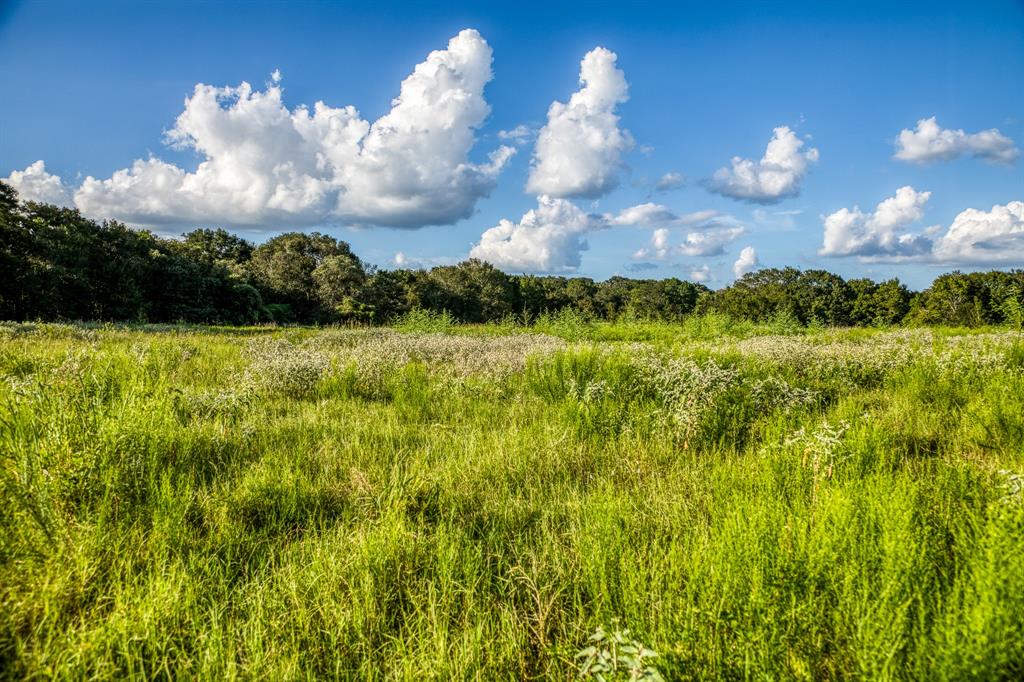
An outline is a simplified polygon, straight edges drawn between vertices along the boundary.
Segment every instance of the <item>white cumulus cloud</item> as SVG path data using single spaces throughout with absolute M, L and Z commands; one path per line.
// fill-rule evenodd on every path
M 706 257 L 722 255 L 726 246 L 745 233 L 745 228 L 740 226 L 732 227 L 715 227 L 701 231 L 692 231 L 687 233 L 683 242 L 679 245 L 678 250 L 681 255 Z
M 6 183 L 18 191 L 20 198 L 24 201 L 30 201 L 67 206 L 72 206 L 71 190 L 63 184 L 59 176 L 47 172 L 43 160 L 38 160 L 21 171 L 12 171 L 8 177 L 1 179 Z
M 732 158 L 732 168 L 720 168 L 707 183 L 708 190 L 728 197 L 763 204 L 774 203 L 799 194 L 801 182 L 811 164 L 817 162 L 819 154 L 817 149 L 811 148 L 803 152 L 804 141 L 798 138 L 794 132 L 785 126 L 774 128 L 774 134 L 766 149 L 764 156 L 758 161 L 737 157 Z
M 655 183 L 653 188 L 655 192 L 668 192 L 679 188 L 685 185 L 685 177 L 681 174 L 677 172 L 668 172 L 661 176 Z
M 568 200 L 540 195 L 537 208 L 529 210 L 518 223 L 503 218 L 498 225 L 487 230 L 482 234 L 479 243 L 470 248 L 470 256 L 484 260 L 506 271 L 554 273 L 575 271 L 579 266 L 582 252 L 588 248 L 585 237 L 587 233 L 607 227 L 608 223 L 603 217 L 587 213 Z
M 686 232 L 681 241 L 675 244 L 671 243 L 671 234 L 669 228 L 655 228 L 647 245 L 633 253 L 633 258 L 638 260 L 647 259 L 662 261 L 674 256 L 707 257 L 722 255 L 728 245 L 746 232 L 743 226 L 733 226 L 710 223 L 700 229 Z
M 239 227 L 285 227 L 327 223 L 380 225 L 411 228 L 435 224 L 450 224 L 472 214 L 477 200 L 489 194 L 514 148 L 504 146 L 493 151 L 486 163 L 472 163 L 468 157 L 475 144 L 475 132 L 490 113 L 483 89 L 491 79 L 492 50 L 477 31 L 466 29 L 450 40 L 446 49 L 431 52 L 403 82 L 389 112 L 373 122 L 364 120 L 353 106 L 334 108 L 322 102 L 290 110 L 283 102 L 280 73 L 275 71 L 264 92 L 244 82 L 235 88 L 197 84 L 167 137 L 169 145 L 197 151 L 203 159 L 193 173 L 154 157 L 139 161 L 105 179 L 87 178 L 75 194 L 75 204 L 87 214 L 146 225 L 224 224 Z
M 605 214 L 604 218 L 611 225 L 625 225 L 655 227 L 647 245 L 634 252 L 633 258 L 637 260 L 648 259 L 662 261 L 674 256 L 704 257 L 722 255 L 725 247 L 745 232 L 745 228 L 729 215 L 722 216 L 713 210 L 706 210 L 680 215 L 660 204 L 646 203 L 624 209 L 616 214 Z M 680 242 L 673 245 L 670 228 L 688 228 Z
M 672 252 L 670 241 L 670 231 L 666 228 L 659 228 L 653 231 L 648 245 L 638 250 L 633 254 L 633 258 L 638 260 L 645 259 L 664 260 L 670 256 Z
M 601 47 L 589 51 L 581 62 L 580 77 L 581 88 L 572 95 L 568 103 L 554 101 L 549 108 L 547 122 L 538 135 L 531 170 L 526 187 L 527 191 L 561 198 L 576 197 L 596 198 L 617 187 L 623 163 L 622 155 L 632 149 L 634 143 L 630 133 L 619 128 L 619 118 L 615 112 L 616 106 L 628 99 L 628 85 L 623 72 L 616 67 L 617 54 Z
M 483 233 L 478 243 L 471 248 L 470 256 L 485 260 L 506 271 L 555 273 L 575 271 L 580 265 L 582 252 L 588 249 L 586 237 L 589 233 L 616 227 L 655 227 L 650 246 L 633 254 L 635 259 L 648 258 L 662 260 L 670 255 L 716 255 L 722 252 L 722 247 L 743 232 L 742 226 L 736 226 L 730 216 L 719 217 L 715 211 L 702 211 L 680 215 L 661 205 L 650 203 L 629 207 L 615 213 L 588 213 L 569 200 L 540 194 L 537 207 L 529 211 L 517 222 L 505 219 Z M 671 227 L 690 226 L 695 230 L 688 233 L 681 244 L 669 245 Z
M 755 249 L 751 246 L 746 246 L 741 251 L 733 266 L 733 272 L 736 278 L 740 278 L 745 274 L 754 270 L 760 264 Z
M 946 232 L 935 240 L 932 259 L 943 264 L 1024 264 L 1024 201 L 1012 201 L 1004 205 L 994 205 L 990 211 L 969 208 L 958 214 Z
M 971 134 L 966 133 L 963 129 L 954 130 L 941 128 L 934 117 L 919 120 L 914 130 L 905 129 L 900 132 L 896 142 L 896 152 L 893 157 L 899 160 L 920 163 L 951 160 L 963 156 L 971 156 L 989 161 L 1010 164 L 1020 156 L 1020 151 L 1011 139 L 995 128 Z
M 694 268 L 690 271 L 688 276 L 690 280 L 700 283 L 707 281 L 711 278 L 711 273 L 709 265 L 704 265 L 700 267 Z
M 520 124 L 511 129 L 501 130 L 497 134 L 500 140 L 510 141 L 517 145 L 525 144 L 535 133 L 534 129 L 524 124 Z
M 716 210 L 704 210 L 680 215 L 663 205 L 652 203 L 645 203 L 626 208 L 614 214 L 605 214 L 606 220 L 613 225 L 648 226 L 682 226 L 705 222 L 719 215 Z
M 826 256 L 899 257 L 917 256 L 927 252 L 931 247 L 931 242 L 927 235 L 906 233 L 905 228 L 923 217 L 925 205 L 931 196 L 931 192 L 918 192 L 908 185 L 898 189 L 895 195 L 879 203 L 874 212 L 864 213 L 856 206 L 851 209 L 843 208 L 827 216 L 824 220 L 824 242 L 818 254 Z

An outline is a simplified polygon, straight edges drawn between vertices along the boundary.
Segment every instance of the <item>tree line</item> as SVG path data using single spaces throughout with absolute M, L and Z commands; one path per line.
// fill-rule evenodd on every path
M 969 326 L 1024 323 L 1024 270 L 942 274 L 924 291 L 914 293 L 896 279 L 878 282 L 867 279 L 844 279 L 827 271 L 765 268 L 745 275 L 729 286 L 715 292 L 701 284 L 670 278 L 657 280 L 614 277 L 600 283 L 585 277 L 509 275 L 476 258 L 428 270 L 378 269 L 363 262 L 345 242 L 320 233 L 284 233 L 258 246 L 222 229 L 198 229 L 172 240 L 113 221 L 96 222 L 71 209 L 20 200 L 15 190 L 0 181 L 0 320 L 82 320 L 240 324 L 266 323 L 387 323 L 413 310 L 446 312 L 458 321 L 476 323 L 515 318 L 526 321 L 568 309 L 590 319 L 678 320 L 689 314 L 717 312 L 739 319 L 762 321 L 785 317 L 803 324 L 883 326 L 905 323 Z

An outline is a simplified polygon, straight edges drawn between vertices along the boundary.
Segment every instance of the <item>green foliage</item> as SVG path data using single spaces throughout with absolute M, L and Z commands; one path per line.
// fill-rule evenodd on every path
M 594 333 L 594 326 L 584 315 L 572 308 L 564 308 L 555 313 L 543 312 L 536 320 L 533 326 L 536 331 L 560 337 L 570 341 L 578 341 L 590 338 Z
M 656 667 L 647 663 L 658 656 L 657 652 L 647 647 L 641 641 L 631 638 L 629 629 L 616 629 L 609 633 L 600 625 L 588 639 L 588 646 L 577 653 L 576 657 L 580 662 L 580 677 L 584 679 L 593 679 L 599 682 L 611 682 L 615 680 L 643 681 L 648 682 L 663 682 L 664 679 Z
M 0 273 L 5 285 L 0 291 L 0 319 L 82 320 L 248 324 L 263 322 L 318 324 L 389 324 L 418 308 L 445 315 L 462 324 L 493 323 L 512 318 L 572 339 L 649 341 L 662 334 L 655 322 L 681 322 L 697 334 L 708 335 L 716 324 L 730 334 L 746 333 L 751 325 L 768 325 L 778 333 L 789 333 L 799 327 L 859 326 L 889 327 L 905 323 L 961 326 L 1024 325 L 1024 272 L 948 273 L 938 277 L 928 290 L 915 295 L 896 279 L 879 283 L 866 279 L 845 280 L 829 272 L 791 268 L 758 270 L 717 291 L 680 279 L 646 280 L 614 276 L 601 283 L 582 277 L 508 275 L 478 258 L 425 270 L 379 270 L 360 261 L 347 243 L 317 232 L 281 234 L 258 246 L 222 229 L 195 229 L 176 242 L 111 221 L 100 224 L 72 210 L 41 204 L 19 202 L 15 190 L 0 182 Z M 598 322 L 616 322 L 612 331 L 586 326 Z
M 446 310 L 436 312 L 420 308 L 414 308 L 397 319 L 392 326 L 399 331 L 410 333 L 416 332 L 423 333 L 439 333 L 451 330 L 456 324 L 454 317 Z
M 586 342 L 566 341 L 514 323 L 467 329 L 451 321 L 406 332 L 374 328 L 282 329 L 0 323 L 0 677 L 10 678 L 646 679 L 1020 679 L 1024 657 L 1024 478 L 1024 350 L 1017 330 L 789 328 L 792 322 L 755 324 L 715 314 L 688 322 L 591 322 Z

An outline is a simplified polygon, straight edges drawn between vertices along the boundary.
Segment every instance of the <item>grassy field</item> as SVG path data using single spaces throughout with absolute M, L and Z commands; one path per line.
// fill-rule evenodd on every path
M 702 317 L 680 325 L 593 325 L 567 318 L 545 319 L 529 330 L 510 324 L 463 328 L 437 318 L 410 319 L 396 329 L 95 328 L 63 325 L 0 325 L 0 675 L 5 678 L 126 678 L 571 679 L 614 668 L 605 679 L 1021 679 L 1024 669 L 1024 337 L 1006 330 L 800 330 L 785 322 L 761 327 Z M 633 641 L 659 655 L 631 655 Z

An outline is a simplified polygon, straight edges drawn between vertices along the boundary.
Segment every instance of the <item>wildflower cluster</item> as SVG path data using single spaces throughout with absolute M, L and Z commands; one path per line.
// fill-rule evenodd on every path
M 739 383 L 739 370 L 733 367 L 724 367 L 711 360 L 700 363 L 688 357 L 672 357 L 648 351 L 637 354 L 632 361 L 641 386 L 652 392 L 663 406 L 661 416 L 666 423 L 679 429 L 686 443 L 698 431 L 704 418 L 715 409 L 718 401 L 728 390 Z
M 835 426 L 826 421 L 810 431 L 802 427 L 790 436 L 783 444 L 788 447 L 796 447 L 802 454 L 801 465 L 810 469 L 816 483 L 823 479 L 832 479 L 836 466 L 849 457 L 849 453 L 845 451 L 842 439 L 849 427 L 848 423 L 844 421 Z
M 1024 503 L 1024 475 L 1006 470 L 999 470 L 999 474 L 1002 479 L 1001 486 L 1002 494 L 999 500 L 1001 504 L 1009 506 L 1014 505 L 1019 505 Z
M 242 415 L 246 409 L 254 403 L 256 395 L 252 385 L 248 383 L 244 383 L 238 387 L 219 390 L 197 391 L 183 391 L 176 394 L 174 399 L 176 412 L 181 419 L 202 419 L 218 417 L 234 419 Z
M 867 338 L 851 339 L 838 335 L 823 334 L 810 337 L 794 336 L 760 336 L 729 343 L 704 344 L 698 347 L 710 352 L 738 353 L 776 367 L 792 369 L 798 376 L 819 379 L 836 379 L 855 386 L 875 383 L 912 364 L 929 363 L 943 373 L 990 372 L 1004 367 L 1006 350 L 1018 340 L 1014 334 L 998 333 L 968 335 L 943 338 L 927 329 L 880 332 Z
M 284 339 L 257 339 L 249 342 L 244 354 L 252 361 L 242 382 L 267 393 L 278 394 L 296 398 L 307 396 L 311 393 L 330 368 L 330 362 L 326 355 L 312 348 L 294 344 Z
M 787 410 L 814 404 L 820 397 L 818 392 L 812 389 L 795 386 L 778 377 L 769 377 L 753 381 L 750 385 L 751 396 L 758 409 L 766 412 L 778 409 Z
M 595 380 L 587 382 L 578 382 L 572 378 L 568 378 L 566 385 L 566 395 L 571 399 L 585 403 L 592 403 L 599 402 L 613 393 L 607 381 L 603 380 Z
M 415 362 L 425 364 L 433 373 L 456 378 L 464 378 L 477 375 L 498 381 L 525 368 L 527 359 L 534 355 L 547 355 L 565 346 L 562 340 L 550 336 L 530 334 L 503 336 L 463 336 L 429 333 L 399 333 L 386 329 L 341 330 L 320 334 L 315 340 L 317 347 L 337 358 L 340 366 L 354 368 L 361 381 L 369 385 L 379 384 L 386 375 L 396 369 Z

